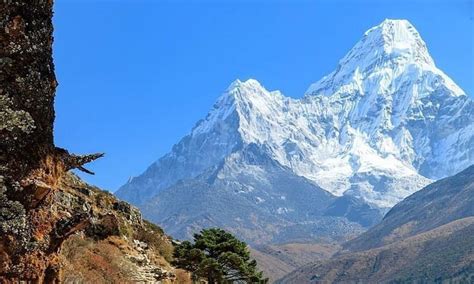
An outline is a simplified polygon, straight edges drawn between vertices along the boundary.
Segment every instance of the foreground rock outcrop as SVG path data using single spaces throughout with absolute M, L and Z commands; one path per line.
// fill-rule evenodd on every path
M 77 282 L 99 283 L 112 280 L 123 283 L 142 281 L 186 281 L 186 272 L 176 275 L 169 262 L 172 252 L 172 243 L 158 227 L 143 221 L 138 210 L 106 193 L 89 186 L 70 173 L 70 169 L 78 169 L 90 173 L 83 165 L 103 156 L 99 154 L 77 156 L 55 146 L 53 136 L 55 90 L 57 85 L 52 57 L 52 13 L 53 1 L 0 1 L 0 123 L 0 283 L 27 281 L 38 283 Z
M 77 212 L 83 211 L 88 217 L 88 222 L 84 229 L 70 236 L 63 244 L 59 254 L 62 271 L 59 279 L 68 283 L 122 283 L 126 282 L 137 283 L 155 283 L 159 281 L 163 283 L 186 283 L 190 277 L 183 271 L 174 269 L 170 264 L 173 256 L 173 247 L 172 240 L 158 227 L 142 219 L 141 214 L 136 208 L 123 201 L 119 201 L 111 194 L 86 184 L 72 174 L 68 174 L 62 178 L 61 190 L 56 193 L 52 213 L 62 209 Z

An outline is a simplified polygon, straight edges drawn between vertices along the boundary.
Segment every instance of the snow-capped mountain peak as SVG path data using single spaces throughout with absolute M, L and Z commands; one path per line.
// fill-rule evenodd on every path
M 385 56 L 392 55 L 391 59 L 398 58 L 403 58 L 404 60 L 415 61 L 419 63 L 434 66 L 433 60 L 429 54 L 425 43 L 418 32 L 411 23 L 406 20 L 395 20 L 387 19 L 379 25 L 368 30 L 364 35 L 363 39 L 357 44 L 355 48 L 366 51 L 370 48 L 379 52 L 383 51 Z
M 220 100 L 224 97 L 229 96 L 233 98 L 235 104 L 246 102 L 250 102 L 254 103 L 249 107 L 255 106 L 258 107 L 263 107 L 264 101 L 269 99 L 271 100 L 280 99 L 284 98 L 280 91 L 268 91 L 261 83 L 254 79 L 249 79 L 245 81 L 241 81 L 238 79 L 233 82 L 229 86 L 224 94 L 217 100 Z
M 256 136 L 248 132 L 253 132 L 251 124 L 255 116 L 267 116 L 277 111 L 271 106 L 276 105 L 280 105 L 280 102 L 286 98 L 278 91 L 267 91 L 256 79 L 249 79 L 245 81 L 241 81 L 238 79 L 231 83 L 224 93 L 219 97 L 213 108 L 205 119 L 201 121 L 192 131 L 192 135 L 199 135 L 206 132 L 212 131 L 216 127 L 216 123 L 231 119 L 236 120 L 233 124 L 242 135 L 250 139 L 249 143 L 253 141 L 249 136 Z
M 256 80 L 251 78 L 244 81 L 242 81 L 239 79 L 234 80 L 229 86 L 226 91 L 229 93 L 233 93 L 237 91 L 238 90 L 246 91 L 251 93 L 255 92 L 259 92 L 264 87 Z
M 450 78 L 435 66 L 424 42 L 414 27 L 407 20 L 386 20 L 379 25 L 368 30 L 358 42 L 339 63 L 335 71 L 312 85 L 303 99 L 295 99 L 286 97 L 278 91 L 269 91 L 253 78 L 246 81 L 236 80 L 224 91 L 206 117 L 198 122 L 190 134 L 182 139 L 169 153 L 148 169 L 146 173 L 130 182 L 119 191 L 120 196 L 141 202 L 182 180 L 195 178 L 207 170 L 224 162 L 231 154 L 246 150 L 251 143 L 277 164 L 321 187 L 336 196 L 351 196 L 378 208 L 389 208 L 405 197 L 432 181 L 452 174 L 474 163 L 474 103 Z M 238 171 L 246 165 L 231 168 Z
M 415 83 L 419 80 L 425 79 L 421 83 L 431 90 L 435 89 L 441 84 L 448 88 L 451 96 L 466 95 L 449 77 L 436 67 L 434 62 L 429 53 L 425 43 L 416 29 L 406 20 L 391 20 L 387 19 L 380 24 L 368 30 L 357 44 L 340 60 L 336 70 L 310 86 L 307 91 L 306 95 L 336 95 L 359 94 L 364 95 L 368 93 L 378 96 L 383 95 L 392 95 L 400 86 L 408 81 Z
M 410 64 L 415 64 L 434 67 L 434 62 L 429 53 L 425 43 L 416 29 L 406 20 L 391 20 L 387 19 L 380 24 L 366 31 L 362 38 L 339 62 L 339 66 L 344 68 L 349 72 L 356 68 L 362 73 L 370 72 L 377 68 L 384 66 L 392 68 L 396 66 Z

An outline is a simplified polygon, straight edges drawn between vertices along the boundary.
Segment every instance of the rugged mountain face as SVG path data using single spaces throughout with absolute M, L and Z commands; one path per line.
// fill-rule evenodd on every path
M 161 281 L 168 284 L 178 279 L 185 283 L 190 278 L 182 271 L 177 277 L 168 261 L 172 248 L 171 241 L 160 228 L 142 220 L 141 215 L 137 209 L 109 194 L 87 185 L 68 171 L 75 168 L 88 172 L 83 165 L 102 156 L 101 154 L 77 156 L 55 146 L 53 139 L 54 103 L 56 82 L 52 57 L 52 28 L 53 1 L 0 1 L 0 114 L 0 283 L 97 283 L 113 281 L 123 283 Z
M 386 20 L 382 24 L 367 31 L 363 38 L 340 62 L 336 70 L 310 87 L 307 93 L 328 98 L 331 103 L 340 105 L 339 118 L 354 130 L 362 133 L 366 144 L 380 155 L 387 157 L 392 156 L 425 177 L 432 179 L 439 179 L 456 173 L 472 164 L 474 147 L 473 132 L 473 102 L 453 81 L 437 68 L 429 54 L 425 44 L 416 30 L 409 22 L 402 20 Z M 362 166 L 369 162 L 360 162 Z
M 181 239 L 190 238 L 196 229 L 203 227 L 217 226 L 228 230 L 242 237 L 252 244 L 275 243 L 291 240 L 296 241 L 308 241 L 312 239 L 344 239 L 349 235 L 354 236 L 362 231 L 362 227 L 356 223 L 352 223 L 343 218 L 324 216 L 322 210 L 334 201 L 334 196 L 318 187 L 305 178 L 294 175 L 291 170 L 279 164 L 256 144 L 249 144 L 240 151 L 232 153 L 218 166 L 207 171 L 196 178 L 179 182 L 175 185 L 163 190 L 143 207 L 144 213 L 154 221 L 166 227 L 170 234 Z M 176 212 L 177 207 L 184 209 Z
M 450 280 L 472 282 L 474 273 L 474 165 L 459 174 L 436 182 L 415 193 L 398 204 L 388 213 L 382 222 L 359 237 L 349 242 L 344 246 L 345 250 L 329 260 L 317 262 L 296 270 L 281 280 L 280 283 L 324 283 L 329 282 L 358 283 L 373 283 L 440 282 Z
M 234 154 L 246 152 L 250 144 L 262 150 L 274 163 L 265 167 L 263 172 L 254 172 L 256 178 L 273 182 L 273 167 L 285 168 L 286 175 L 297 176 L 332 194 L 332 203 L 325 208 L 322 203 L 315 204 L 310 212 L 317 211 L 326 216 L 337 216 L 368 226 L 374 224 L 390 208 L 405 197 L 420 189 L 434 180 L 453 174 L 474 162 L 474 103 L 452 80 L 436 67 L 421 37 L 412 25 L 404 20 L 387 20 L 368 31 L 340 62 L 336 70 L 310 87 L 302 99 L 287 98 L 278 91 L 268 91 L 255 80 L 235 81 L 218 100 L 206 118 L 197 123 L 191 133 L 174 146 L 171 152 L 157 161 L 140 176 L 133 179 L 118 190 L 117 196 L 145 208 L 151 218 L 168 226 L 162 218 L 165 208 L 157 201 L 173 192 L 184 199 L 197 194 L 204 186 L 213 197 L 187 214 L 191 216 L 200 216 L 211 207 L 221 207 L 221 214 L 239 215 L 237 208 L 226 206 L 239 199 L 232 193 L 234 183 L 222 183 L 216 188 L 215 179 L 202 179 L 209 171 L 226 163 Z M 249 192 L 254 186 L 245 179 L 238 179 L 241 167 L 233 167 L 226 172 L 226 177 L 231 177 Z M 276 205 L 254 191 L 248 194 L 258 206 L 270 212 Z M 280 202 L 279 208 L 307 208 L 305 197 L 299 200 Z M 174 205 L 166 214 L 179 216 L 188 209 Z M 202 225 L 212 225 L 217 216 L 208 214 L 209 218 L 195 220 Z M 279 215 L 287 215 L 287 220 L 298 221 L 288 212 Z M 215 198 L 222 192 L 230 196 L 226 199 Z M 296 193 L 301 185 L 293 184 L 293 189 Z

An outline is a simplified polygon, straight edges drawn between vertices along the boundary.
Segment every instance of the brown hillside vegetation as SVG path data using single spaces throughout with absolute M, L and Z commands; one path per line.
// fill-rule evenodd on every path
M 415 193 L 404 200 L 391 209 L 380 223 L 370 230 L 346 244 L 345 249 L 355 251 L 373 248 L 390 243 L 433 229 L 437 227 L 465 217 L 474 216 L 474 165 L 452 177 L 449 177 L 436 182 Z
M 67 283 L 130 283 L 145 282 L 149 283 L 159 281 L 163 283 L 189 283 L 189 275 L 183 271 L 174 269 L 170 264 L 173 256 L 173 246 L 169 237 L 158 227 L 142 219 L 140 212 L 135 208 L 125 202 L 119 201 L 109 193 L 87 185 L 75 176 L 68 173 L 62 181 L 62 190 L 58 197 L 56 206 L 80 209 L 79 207 L 88 208 L 91 213 L 91 223 L 83 230 L 71 236 L 64 242 L 59 255 L 62 267 L 61 280 Z
M 412 283 L 418 281 L 426 281 L 423 283 L 434 283 L 431 281 L 453 280 L 465 281 L 459 283 L 471 283 L 474 276 L 474 217 L 458 220 L 427 232 L 378 248 L 359 252 L 340 255 L 326 262 L 316 263 L 296 270 L 282 280 L 281 283 Z
M 291 244 L 271 245 L 260 246 L 252 249 L 252 257 L 257 260 L 259 267 L 272 282 L 286 275 L 294 270 L 317 260 L 324 260 L 328 259 L 340 249 L 339 245 L 335 244 L 319 243 L 321 244 L 301 243 L 289 243 Z
M 456 175 L 442 180 L 430 185 L 410 196 L 398 204 L 387 214 L 382 222 L 357 238 L 344 245 L 345 249 L 327 261 L 320 261 L 296 270 L 281 280 L 282 283 L 436 283 L 474 283 L 474 165 Z

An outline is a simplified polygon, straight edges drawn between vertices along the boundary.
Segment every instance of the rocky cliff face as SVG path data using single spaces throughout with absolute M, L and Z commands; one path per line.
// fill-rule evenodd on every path
M 109 193 L 88 185 L 72 174 L 67 173 L 62 176 L 55 190 L 48 195 L 47 199 L 41 201 L 34 215 L 27 211 L 23 217 L 24 225 L 20 226 L 12 219 L 0 222 L 1 232 L 24 229 L 16 234 L 24 239 L 15 240 L 9 236 L 1 236 L 9 241 L 0 247 L 0 280 L 5 281 L 29 280 L 49 283 L 53 282 L 80 283 L 107 283 L 111 281 L 124 283 L 141 282 L 186 283 L 189 278 L 185 272 L 176 270 L 170 265 L 173 249 L 172 241 L 160 228 L 142 219 L 141 213 L 134 207 L 117 199 Z M 10 217 L 16 217 L 14 212 L 9 211 Z M 3 206 L 2 214 L 8 213 Z M 31 222 L 28 218 L 34 218 Z
M 101 156 L 101 154 L 78 156 L 56 147 L 53 140 L 54 102 L 56 83 L 52 58 L 52 11 L 53 1 L 12 1 L 0 1 L 0 123 L 0 283 L 24 281 L 43 283 L 53 283 L 70 280 L 76 282 L 99 282 L 101 273 L 115 273 L 117 282 L 149 281 L 171 281 L 176 278 L 166 258 L 172 248 L 170 241 L 159 228 L 143 221 L 139 212 L 128 204 L 118 201 L 111 195 L 86 185 L 67 171 L 75 168 L 88 172 L 83 165 Z

